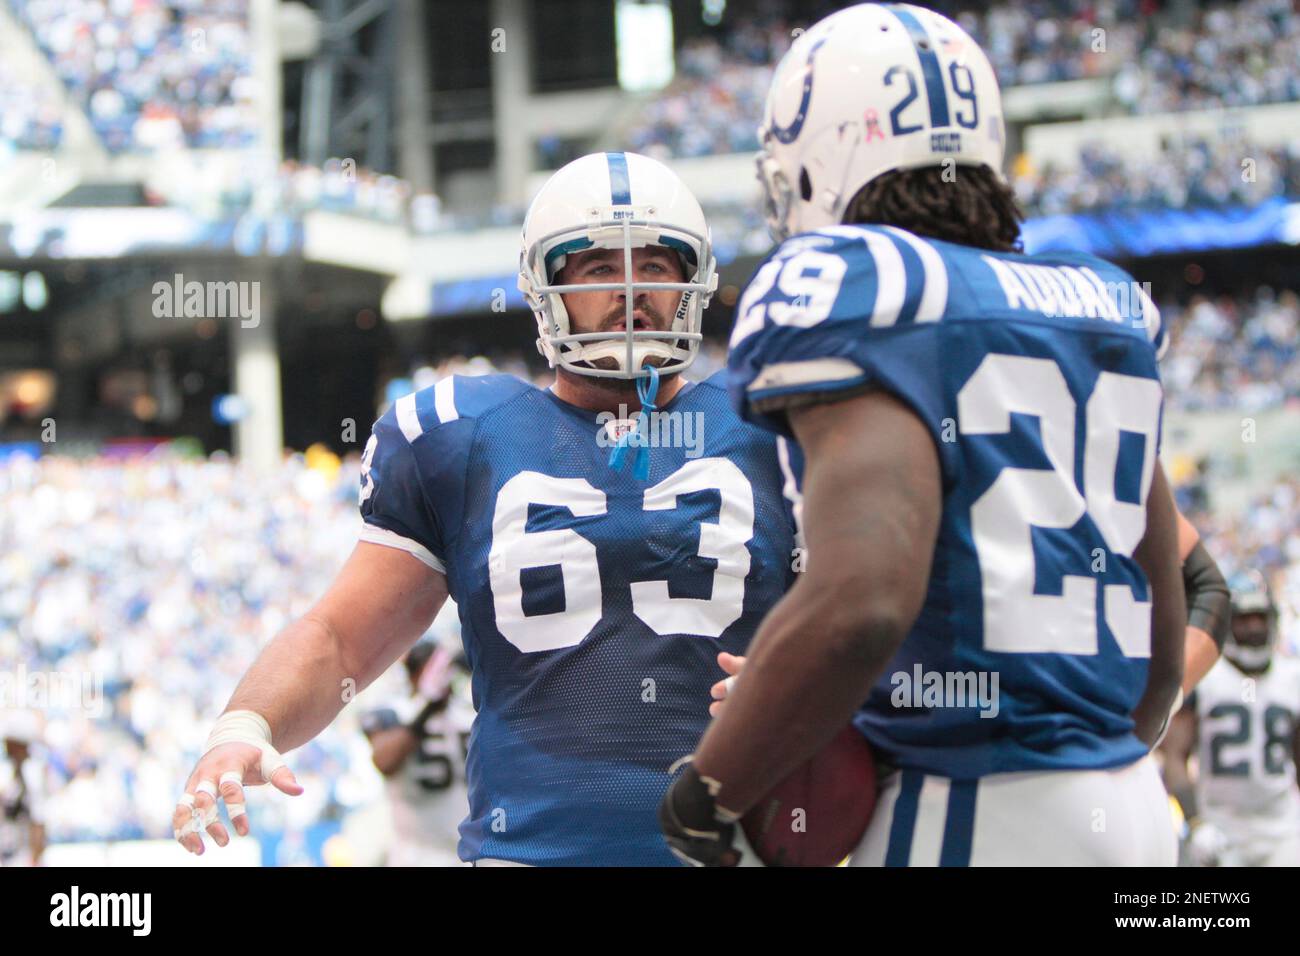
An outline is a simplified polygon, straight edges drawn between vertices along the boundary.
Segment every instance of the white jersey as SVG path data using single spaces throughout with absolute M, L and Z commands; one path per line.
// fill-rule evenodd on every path
M 456 682 L 466 686 L 455 688 L 447 709 L 428 718 L 425 724 L 426 735 L 419 748 L 408 757 L 399 771 L 385 780 L 392 812 L 394 843 L 388 864 L 402 866 L 457 865 L 458 826 L 468 814 L 468 796 L 465 772 L 465 757 L 474 711 L 468 697 L 467 682 Z M 424 706 L 423 700 L 414 699 L 406 705 L 405 719 L 413 719 Z
M 1196 793 L 1201 816 L 1217 825 L 1232 842 L 1279 839 L 1300 833 L 1300 802 L 1293 748 L 1300 708 L 1300 660 L 1275 654 L 1271 666 L 1261 675 L 1250 677 L 1222 658 L 1195 689 L 1195 705 L 1198 722 L 1198 769 Z

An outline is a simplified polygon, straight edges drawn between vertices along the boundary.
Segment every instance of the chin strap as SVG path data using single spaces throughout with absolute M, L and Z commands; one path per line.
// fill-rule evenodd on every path
M 656 411 L 655 400 L 659 386 L 659 371 L 653 366 L 646 366 L 648 376 L 637 380 L 637 391 L 641 404 L 641 408 L 633 424 L 620 438 L 616 446 L 611 451 L 607 464 L 616 471 L 622 472 L 629 448 L 633 449 L 633 474 L 639 480 L 648 480 L 650 465 L 650 453 L 648 444 L 649 414 Z

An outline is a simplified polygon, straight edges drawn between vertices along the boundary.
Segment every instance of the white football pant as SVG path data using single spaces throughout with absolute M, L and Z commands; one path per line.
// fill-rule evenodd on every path
M 1127 766 L 1110 770 L 1022 772 L 990 775 L 976 781 L 957 781 L 912 770 L 896 771 L 885 778 L 876 811 L 863 839 L 849 861 L 854 866 L 1174 866 L 1177 858 L 1177 843 L 1170 805 L 1154 761 L 1149 756 Z

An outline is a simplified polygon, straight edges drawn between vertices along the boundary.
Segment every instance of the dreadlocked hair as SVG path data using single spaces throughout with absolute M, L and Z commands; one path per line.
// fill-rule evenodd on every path
M 956 179 L 944 180 L 945 167 L 930 166 L 887 173 L 866 184 L 848 204 L 843 221 L 847 224 L 879 224 L 892 225 L 925 237 L 1001 252 L 1018 252 L 1022 249 L 1019 224 L 1024 218 L 1010 188 L 987 166 L 963 166 L 956 169 Z

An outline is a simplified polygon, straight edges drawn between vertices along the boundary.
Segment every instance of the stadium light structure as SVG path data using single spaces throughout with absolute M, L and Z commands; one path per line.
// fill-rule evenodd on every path
M 671 5 L 665 0 L 619 0 L 616 7 L 615 22 L 619 87 L 630 92 L 652 91 L 662 89 L 670 82 L 674 74 L 673 23 Z

